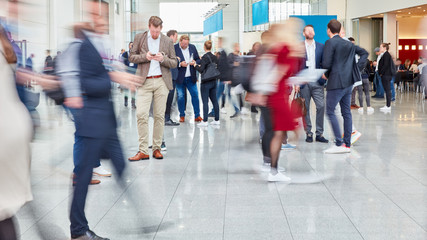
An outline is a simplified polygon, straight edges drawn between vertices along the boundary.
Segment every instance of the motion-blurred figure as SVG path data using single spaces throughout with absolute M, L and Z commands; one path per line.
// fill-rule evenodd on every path
M 30 115 L 23 103 L 19 99 L 15 85 L 15 73 L 17 61 L 17 57 L 3 27 L 0 24 L 0 117 L 0 156 L 0 239 L 11 240 L 17 239 L 17 235 L 13 218 L 19 209 L 27 202 L 32 200 L 30 177 L 30 144 L 32 133 Z
M 135 74 L 138 66 L 138 64 L 133 63 L 129 61 L 130 50 L 131 50 L 133 46 L 133 42 L 130 42 L 129 45 L 129 51 L 127 51 L 121 54 L 121 59 L 123 62 L 127 67 L 127 72 L 131 74 Z M 129 94 L 131 97 L 131 102 L 132 108 L 136 108 L 135 97 L 135 92 L 131 92 L 128 90 L 124 90 L 124 106 L 127 107 L 128 105 Z

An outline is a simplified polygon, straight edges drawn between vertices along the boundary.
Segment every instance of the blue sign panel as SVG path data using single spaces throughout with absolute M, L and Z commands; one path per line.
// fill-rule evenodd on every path
M 258 2 L 252 4 L 252 25 L 254 26 L 267 23 L 269 22 L 269 1 L 267 0 L 262 0 Z
M 304 22 L 304 26 L 307 25 L 313 25 L 315 32 L 315 36 L 314 38 L 316 42 L 323 43 L 323 44 L 330 38 L 327 34 L 327 25 L 331 19 L 337 19 L 337 15 L 318 15 L 306 16 L 308 15 L 301 16 L 294 15 L 289 17 L 295 17 L 303 20 Z
M 216 13 L 210 17 L 205 20 L 204 22 L 203 35 L 205 36 L 214 33 L 218 31 L 223 30 L 223 12 L 221 9 L 220 11 Z

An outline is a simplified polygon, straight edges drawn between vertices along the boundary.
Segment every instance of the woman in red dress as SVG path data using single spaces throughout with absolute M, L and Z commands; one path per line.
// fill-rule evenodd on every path
M 268 181 L 289 181 L 292 179 L 277 171 L 279 157 L 282 143 L 286 136 L 286 132 L 295 130 L 297 126 L 296 118 L 291 110 L 289 100 L 289 91 L 288 78 L 300 71 L 301 69 L 301 64 L 305 54 L 305 50 L 299 37 L 301 34 L 302 25 L 298 20 L 290 19 L 284 24 L 273 25 L 270 30 L 277 43 L 271 47 L 269 53 L 277 56 L 276 61 L 277 66 L 281 75 L 280 79 L 276 84 L 276 91 L 267 97 L 267 105 L 271 112 L 274 134 L 270 147 L 271 155 L 271 170 L 268 177 Z

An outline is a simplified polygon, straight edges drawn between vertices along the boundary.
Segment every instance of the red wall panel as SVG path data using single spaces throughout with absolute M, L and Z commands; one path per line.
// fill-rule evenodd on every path
M 399 51 L 399 57 L 402 61 L 403 64 L 406 59 L 411 59 L 411 63 L 415 60 L 419 58 L 421 56 L 425 58 L 427 58 L 427 39 L 399 39 L 399 44 L 402 48 L 403 49 L 397 51 Z M 405 50 L 405 46 L 409 46 L 409 50 Z M 412 50 L 412 46 L 416 46 L 416 50 Z M 422 45 L 422 50 L 419 49 L 419 45 Z

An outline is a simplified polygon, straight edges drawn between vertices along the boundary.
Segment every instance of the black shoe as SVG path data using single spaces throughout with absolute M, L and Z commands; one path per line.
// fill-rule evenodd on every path
M 132 108 L 136 109 L 136 103 L 134 98 L 131 100 Z
M 307 135 L 306 140 L 305 141 L 309 143 L 312 143 L 313 141 L 313 136 L 311 135 Z
M 254 113 L 258 113 L 258 110 L 255 108 L 257 107 L 251 106 L 251 112 Z
M 179 126 L 180 124 L 176 122 L 175 122 L 170 119 L 171 120 L 165 121 L 165 126 Z
M 329 141 L 322 136 L 316 136 L 316 142 L 328 143 Z
M 236 112 L 236 113 L 229 117 L 232 119 L 232 118 L 236 118 L 236 117 L 240 116 L 240 112 Z
M 124 106 L 127 107 L 128 105 L 128 97 L 125 96 L 124 99 Z
M 72 236 L 72 239 L 79 240 L 111 240 L 107 238 L 103 238 L 101 237 L 96 235 L 93 231 L 89 230 L 83 235 L 79 236 Z

